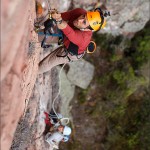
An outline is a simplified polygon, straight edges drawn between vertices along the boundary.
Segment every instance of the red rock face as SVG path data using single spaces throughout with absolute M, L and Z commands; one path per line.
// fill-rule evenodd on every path
M 3 35 L 1 40 L 2 40 L 1 65 L 2 74 L 1 75 L 1 80 L 3 80 L 6 76 L 10 70 L 12 66 L 15 61 L 16 56 L 22 43 L 23 38 L 27 36 L 28 24 L 27 19 L 28 21 L 28 16 L 29 2 L 24 1 L 22 2 L 18 0 L 17 0 L 14 2 L 5 1 L 3 0 L 2 3 L 2 35 Z
M 14 133 L 19 119 L 22 111 L 23 111 L 23 103 L 21 95 L 21 90 L 19 89 L 20 85 L 20 80 L 17 75 L 16 75 L 12 72 L 10 72 L 5 79 L 1 84 L 2 88 L 1 93 L 2 91 L 1 98 L 1 144 L 2 142 L 1 147 L 7 150 L 10 147 L 13 136 Z
M 16 129 L 17 124 L 20 118 L 23 114 L 25 103 L 25 98 L 30 97 L 30 92 L 26 89 L 32 90 L 35 81 L 38 68 L 38 58 L 39 52 L 34 55 L 30 59 L 27 54 L 28 52 L 29 42 L 37 37 L 33 30 L 33 21 L 35 16 L 33 17 L 35 10 L 35 1 L 22 1 L 18 0 L 12 1 L 6 0 L 2 0 L 2 14 L 1 12 L 2 25 L 1 50 L 1 147 L 3 150 L 7 150 L 10 148 L 14 133 Z M 33 79 L 31 83 L 26 82 L 28 78 Z M 28 65 L 32 64 L 32 67 L 28 66 Z M 36 64 L 32 63 L 36 61 Z M 24 79 L 21 79 L 23 75 Z M 31 72 L 34 71 L 33 75 Z

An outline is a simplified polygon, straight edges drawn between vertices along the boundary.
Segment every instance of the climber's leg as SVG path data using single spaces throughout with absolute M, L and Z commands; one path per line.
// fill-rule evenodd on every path
M 61 56 L 65 54 L 64 49 L 63 47 L 61 47 L 57 48 L 57 49 L 53 51 L 48 55 L 41 61 L 40 60 L 39 67 L 39 74 L 46 72 L 50 70 L 51 70 L 51 68 L 60 64 L 67 63 L 68 61 L 69 60 L 65 57 L 57 57 L 57 55 L 61 55 Z
M 50 70 L 55 66 L 59 65 L 60 64 L 68 63 L 69 61 L 70 60 L 66 57 L 57 57 L 60 56 L 64 56 L 66 53 L 63 47 L 60 47 L 58 48 L 52 52 L 41 61 L 40 60 L 39 67 L 39 74 L 46 72 Z M 73 55 L 73 56 L 69 54 L 68 55 L 68 56 L 72 62 L 73 61 L 78 60 L 77 56 Z

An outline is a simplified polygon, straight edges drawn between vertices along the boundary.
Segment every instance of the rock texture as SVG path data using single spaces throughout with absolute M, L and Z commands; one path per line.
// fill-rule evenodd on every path
M 71 83 L 81 88 L 86 89 L 90 83 L 93 77 L 94 73 L 94 66 L 88 62 L 82 59 L 83 60 L 79 61 L 73 62 L 69 64 L 70 68 L 68 74 L 67 72 L 67 76 Z
M 23 65 L 24 61 L 21 61 L 25 59 L 24 58 L 25 44 L 27 40 L 28 28 L 29 23 L 25 21 L 28 19 L 29 15 L 27 10 L 29 10 L 29 2 L 19 2 L 19 0 L 16 0 L 14 3 L 7 0 L 6 1 L 2 1 L 2 31 L 1 29 L 2 33 L 3 36 L 1 40 L 2 45 L 1 58 L 1 70 L 2 72 L 1 77 L 1 81 L 4 79 L 14 64 L 16 60 L 16 59 L 20 58 L 19 60 L 22 65 Z M 21 71 L 21 64 L 18 69 L 16 66 L 15 72 L 16 72 L 19 74 Z M 22 52 L 21 57 L 22 55 L 22 58 L 18 56 L 18 58 L 17 58 L 18 52 Z M 20 23 L 20 18 L 22 18 L 21 22 Z M 23 51 L 19 49 L 24 49 L 24 51 Z M 19 13 L 22 12 L 24 13 Z
M 74 95 L 75 91 L 75 85 L 71 83 L 68 79 L 66 74 L 64 70 L 61 71 L 60 80 L 61 83 L 59 87 L 60 88 L 61 104 L 60 110 L 61 114 L 63 114 L 64 117 L 69 117 L 71 120 L 71 116 L 70 112 L 71 108 L 70 106 L 70 102 L 72 99 Z M 59 74 L 60 72 L 60 68 L 58 68 Z
M 60 112 L 66 119 L 66 117 L 73 121 L 72 117 L 70 113 L 72 107 L 70 104 L 70 103 L 73 98 L 75 94 L 75 87 L 77 86 L 81 88 L 86 89 L 89 85 L 92 79 L 93 79 L 94 73 L 94 66 L 88 62 L 84 60 L 82 60 L 75 62 L 67 64 L 69 65 L 69 69 L 67 73 L 59 67 L 57 67 L 58 71 L 60 75 L 60 80 L 59 78 L 60 83 L 59 83 L 61 102 L 60 108 Z
M 47 110 L 47 107 L 51 108 L 51 103 L 46 103 L 46 101 L 51 101 L 52 98 L 51 88 L 45 89 L 49 82 L 45 81 L 48 79 L 50 81 L 51 76 L 47 76 L 39 77 L 39 80 L 42 78 L 42 81 L 39 81 L 42 85 L 43 91 L 38 83 L 38 89 L 34 88 L 38 70 L 38 65 L 39 59 L 41 59 L 40 55 L 41 49 L 37 39 L 37 35 L 34 31 L 34 19 L 36 18 L 35 9 L 35 1 L 33 0 L 29 2 L 22 2 L 17 0 L 12 2 L 6 1 L 2 1 L 2 35 L 4 35 L 2 39 L 1 72 L 1 87 L 3 87 L 1 96 L 2 101 L 1 102 L 2 109 L 1 118 L 2 119 L 1 126 L 1 147 L 5 150 L 9 149 L 19 120 L 21 118 L 20 122 L 28 125 L 27 127 L 28 129 L 22 132 L 21 136 L 18 136 L 17 132 L 20 128 L 18 126 L 16 133 L 18 139 L 23 139 L 23 142 L 27 144 L 31 138 L 24 142 L 32 128 L 32 123 L 38 119 L 41 119 L 41 115 L 43 112 L 43 110 Z M 44 130 L 45 126 L 44 122 L 39 122 L 34 130 L 38 130 L 37 134 L 34 132 L 33 136 L 36 134 L 37 136 Z M 26 148 L 21 143 L 20 145 L 21 140 L 17 142 L 16 141 L 16 145 L 12 145 L 12 148 L 19 147 L 20 150 Z M 66 11 L 70 1 L 63 3 L 62 11 Z M 53 2 L 50 4 L 56 7 L 56 4 L 61 3 L 58 1 Z M 38 113 L 40 114 L 37 118 L 37 111 L 39 108 L 39 103 L 41 112 Z M 31 110 L 31 112 L 26 114 L 24 112 L 27 110 Z M 37 90 L 42 91 L 39 96 Z M 36 146 L 29 146 L 31 149 Z M 35 145 L 39 146 L 38 141 Z M 48 87 L 52 87 L 51 83 Z M 40 99 L 40 102 L 35 100 Z M 40 126 L 44 125 L 43 128 Z M 33 109 L 29 109 L 33 107 Z M 16 137 L 15 139 L 17 141 Z
M 149 0 L 131 0 L 133 1 L 127 0 L 108 0 L 110 1 L 102 0 L 101 1 L 95 0 L 84 0 L 80 2 L 77 0 L 73 0 L 72 2 L 72 6 L 71 8 L 83 7 L 84 8 L 87 10 L 92 10 L 97 7 L 100 7 L 104 10 L 106 10 L 110 11 L 111 15 L 110 17 L 106 18 L 107 22 L 107 24 L 104 30 L 98 31 L 101 33 L 109 33 L 115 35 L 113 36 L 121 34 L 128 35 L 134 34 L 136 32 L 142 29 L 146 23 L 150 19 L 149 14 Z
M 45 129 L 45 124 L 44 120 L 45 116 L 44 115 L 44 111 L 45 111 L 49 112 L 51 107 L 52 99 L 52 95 L 55 94 L 52 90 L 54 84 L 51 79 L 52 76 L 54 80 L 56 75 L 57 78 L 57 71 L 54 71 L 53 69 L 53 73 L 49 72 L 48 72 L 45 74 L 38 76 L 37 77 L 35 85 L 32 93 L 28 102 L 28 104 L 26 108 L 26 112 L 25 116 L 21 118 L 17 127 L 11 147 L 12 150 L 25 150 L 23 149 L 33 150 L 41 148 L 45 149 L 45 150 L 50 148 L 48 144 L 47 146 L 44 139 L 43 133 Z M 57 83 L 56 81 L 55 85 Z
M 111 15 L 112 16 L 107 19 L 108 20 L 107 25 L 104 31 L 106 33 L 110 33 L 114 35 L 122 34 L 127 35 L 133 33 L 133 34 L 138 31 L 141 30 L 148 21 L 150 19 L 149 14 L 149 0 L 137 0 L 133 1 L 127 0 L 126 1 L 122 0 L 118 1 L 119 0 L 110 0 L 105 3 L 106 8 L 110 11 Z
M 11 2 L 7 0 L 6 1 L 2 0 L 2 17 L 1 15 L 2 23 L 2 35 L 1 41 L 2 39 L 1 52 L 1 107 L 1 145 L 4 150 L 9 149 L 11 144 L 14 133 L 18 122 L 24 110 L 26 94 L 22 94 L 21 84 L 22 82 L 22 75 L 25 74 L 25 69 L 29 68 L 28 77 L 29 79 L 31 76 L 31 69 L 33 72 L 33 67 L 30 68 L 27 55 L 29 45 L 29 41 L 36 38 L 34 34 L 31 33 L 32 28 L 33 20 L 30 20 L 30 16 L 35 15 L 34 5 L 34 1 L 22 1 L 16 0 Z M 34 81 L 28 85 L 28 89 L 32 85 L 33 87 L 36 77 L 34 73 Z M 35 63 L 35 61 L 32 57 L 31 61 Z M 24 78 L 24 82 L 26 82 L 27 76 Z
M 58 91 L 58 74 L 56 70 L 52 70 L 49 74 L 45 74 L 37 77 L 38 65 L 39 60 L 46 55 L 40 47 L 40 43 L 37 43 L 37 36 L 33 29 L 34 19 L 36 18 L 35 11 L 35 0 L 28 1 L 12 0 L 14 1 L 2 0 L 1 13 L 1 35 L 2 33 L 1 42 L 1 136 L 1 146 L 3 150 L 9 150 L 15 133 L 15 136 L 13 144 L 11 148 L 17 150 L 21 150 L 28 149 L 26 150 L 41 149 L 48 149 L 43 140 L 43 136 L 35 141 L 36 137 L 40 136 L 44 129 L 43 112 L 45 110 L 49 111 L 51 108 L 52 102 Z M 61 0 L 50 0 L 50 4 L 51 8 L 55 8 L 62 12 L 72 8 L 82 7 L 86 9 L 91 9 L 97 6 L 101 6 L 108 9 L 112 14 L 108 21 L 106 28 L 100 32 L 111 33 L 114 35 L 121 34 L 127 35 L 133 34 L 143 28 L 143 27 L 149 19 L 149 0 L 133 0 L 132 2 L 128 0 L 125 1 L 121 0 L 120 1 L 114 0 L 107 1 L 103 0 L 100 2 L 97 0 L 85 0 L 81 2 L 74 0 Z M 67 87 L 62 87 L 62 96 L 71 98 L 74 91 L 72 91 L 70 96 L 68 96 L 66 91 L 70 90 L 74 90 L 75 85 L 85 89 L 91 81 L 94 70 L 91 65 L 86 66 L 83 62 L 82 66 L 88 69 L 91 68 L 92 72 L 85 73 L 85 78 L 82 74 L 78 74 L 80 70 L 75 73 L 80 76 L 82 80 L 88 79 L 87 83 L 78 82 L 73 76 L 74 74 L 72 69 L 77 65 L 73 64 L 70 68 L 70 71 L 67 76 L 63 73 L 64 78 L 66 78 Z M 67 100 L 67 102 L 62 104 L 61 110 L 65 115 L 70 114 L 66 110 L 69 105 L 69 100 L 64 98 L 64 102 Z M 56 104 L 56 109 L 59 110 L 57 107 L 59 103 Z M 23 112 L 25 108 L 26 113 Z M 18 128 L 16 129 L 18 123 Z

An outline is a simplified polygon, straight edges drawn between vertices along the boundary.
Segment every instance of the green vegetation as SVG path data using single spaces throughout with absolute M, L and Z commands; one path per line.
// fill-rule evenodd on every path
M 139 102 L 139 97 L 135 96 L 131 96 L 128 100 L 126 104 L 126 106 L 122 104 L 120 106 L 116 106 L 113 110 L 106 111 L 105 116 L 108 118 L 109 122 L 110 129 L 112 133 L 108 135 L 106 145 L 107 149 L 120 149 L 121 147 L 128 150 L 133 150 L 138 148 L 140 150 L 148 150 L 150 142 L 150 132 L 149 134 L 150 126 L 150 94 L 148 90 L 149 89 L 143 89 L 144 94 L 140 100 Z M 113 148 L 112 147 L 113 145 L 117 145 Z
M 132 44 L 125 50 L 125 56 L 129 58 L 130 58 L 131 62 L 132 65 L 134 69 L 138 69 L 145 63 L 149 60 L 150 60 L 150 29 L 149 27 L 150 23 L 148 22 L 145 28 L 141 31 L 137 33 L 136 34 L 132 40 L 131 41 Z
M 100 52 L 95 55 L 91 55 L 89 60 L 96 66 L 93 84 L 97 87 L 93 90 L 90 86 L 87 90 L 80 90 L 78 97 L 79 107 L 86 106 L 85 113 L 90 117 L 92 121 L 96 120 L 97 124 L 96 129 L 98 129 L 101 122 L 102 116 L 107 123 L 107 128 L 108 132 L 104 135 L 105 137 L 102 142 L 105 150 L 150 150 L 150 91 L 149 82 L 146 78 L 141 72 L 141 67 L 147 63 L 150 58 L 150 22 L 148 22 L 144 29 L 139 32 L 130 40 L 122 36 L 113 37 L 112 35 L 102 34 L 103 35 L 94 34 L 94 38 L 96 42 L 98 47 L 100 48 Z M 76 149 L 81 150 L 83 149 L 82 144 L 74 139 L 77 142 L 71 143 L 71 147 L 68 149 Z M 86 100 L 88 96 L 95 101 L 94 105 L 88 105 L 89 101 Z M 103 64 L 101 66 L 101 59 Z
M 86 95 L 88 91 L 87 90 L 87 89 L 83 90 L 78 93 L 78 100 L 80 104 L 81 104 L 85 103 L 86 99 Z
M 132 39 L 130 43 L 127 39 L 123 40 L 120 36 L 113 40 L 108 40 L 109 39 L 113 38 L 107 35 L 102 35 L 102 37 L 98 39 L 98 35 L 95 35 L 97 41 L 103 52 L 105 50 L 107 54 L 107 58 L 106 61 L 111 62 L 111 67 L 107 68 L 111 71 L 105 73 L 101 76 L 97 75 L 97 80 L 100 85 L 107 91 L 105 96 L 107 100 L 111 103 L 112 107 L 111 106 L 108 110 L 106 105 L 103 108 L 103 115 L 107 118 L 109 131 L 108 135 L 106 135 L 106 140 L 104 144 L 106 150 L 150 150 L 150 133 L 147 131 L 150 131 L 150 93 L 148 87 L 149 82 L 143 76 L 140 72 L 140 68 L 150 60 L 150 30 L 146 25 L 146 28 L 135 35 L 133 39 Z M 122 46 L 120 46 L 124 40 L 126 45 L 120 48 L 120 53 L 114 49 Z M 100 44 L 104 36 L 104 40 L 107 39 L 104 43 Z M 123 57 L 119 54 L 123 52 Z M 118 39 L 118 43 L 114 42 Z

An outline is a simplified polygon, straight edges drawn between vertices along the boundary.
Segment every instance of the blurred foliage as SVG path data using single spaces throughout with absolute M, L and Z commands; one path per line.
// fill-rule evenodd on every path
M 78 100 L 79 104 L 86 106 L 86 114 L 90 116 L 91 120 L 95 119 L 97 123 L 102 116 L 106 119 L 108 131 L 105 135 L 104 141 L 101 141 L 104 147 L 104 150 L 150 150 L 150 89 L 148 80 L 143 76 L 140 69 L 144 65 L 150 60 L 150 22 L 148 22 L 144 29 L 137 33 L 135 35 L 131 40 L 127 38 L 122 35 L 115 37 L 109 34 L 94 34 L 93 38 L 96 43 L 99 50 L 94 56 L 94 54 L 87 58 L 92 62 L 96 68 L 95 73 L 94 79 L 92 84 L 96 85 L 96 89 L 93 90 L 90 86 L 87 90 L 80 90 L 78 93 Z M 75 139 L 76 142 L 70 144 L 71 147 L 66 146 L 71 150 L 76 149 L 80 150 L 84 149 L 79 141 Z M 87 97 L 91 94 L 93 96 L 94 92 L 94 100 L 96 101 L 95 105 L 89 106 L 88 104 Z M 91 150 L 92 146 L 87 147 Z M 99 124 L 97 124 L 97 129 L 99 128 Z
M 111 62 L 112 66 L 109 73 L 107 73 L 102 76 L 97 76 L 97 80 L 103 87 L 107 92 L 106 99 L 113 103 L 113 107 L 108 109 L 104 109 L 104 114 L 108 121 L 108 126 L 109 132 L 107 136 L 106 135 L 106 140 L 104 144 L 106 150 L 150 150 L 150 131 L 150 114 L 150 93 L 148 87 L 149 82 L 143 76 L 140 72 L 140 68 L 150 60 L 150 30 L 147 24 L 144 29 L 136 34 L 129 43 L 128 39 L 124 40 L 121 36 L 117 37 L 118 42 L 117 44 L 115 39 L 111 41 L 106 38 L 112 38 L 111 36 L 105 35 L 100 38 L 102 43 L 98 43 L 103 51 L 105 48 L 106 53 L 112 54 L 107 58 L 105 59 L 110 62 Z M 120 51 L 123 52 L 123 57 L 120 57 L 116 52 L 115 48 L 119 49 L 117 48 L 120 47 Z M 142 93 L 142 91 L 146 93 L 139 98 L 138 99 L 138 95 Z M 119 46 L 125 40 L 124 44 L 128 44 L 125 46 Z M 102 41 L 102 37 L 104 37 L 104 40 L 107 39 L 107 41 Z M 97 41 L 98 39 L 97 35 L 95 35 Z M 144 91 L 142 88 L 140 87 L 144 87 Z M 138 90 L 138 93 L 135 92 Z
M 122 104 L 118 106 L 115 106 L 115 108 L 111 110 L 105 112 L 105 116 L 108 118 L 109 122 L 109 126 L 111 133 L 108 135 L 106 144 L 106 148 L 112 150 L 117 150 L 122 148 L 122 150 L 148 150 L 150 147 L 150 108 L 150 94 L 149 89 L 144 88 L 142 92 L 144 92 L 144 95 L 140 99 L 136 96 L 138 95 L 131 96 L 128 99 L 127 103 Z
M 150 30 L 149 25 L 150 27 L 150 22 L 148 22 L 144 29 L 135 34 L 134 38 L 132 38 L 130 47 L 128 47 L 126 48 L 124 53 L 126 57 L 130 58 L 131 63 L 134 69 L 139 69 L 144 63 L 148 62 L 149 59 L 150 61 Z
M 81 105 L 82 104 L 86 102 L 86 97 L 88 90 L 86 88 L 85 90 L 79 91 L 78 96 L 78 101 Z
M 130 40 L 124 37 L 122 36 L 124 35 L 120 35 L 116 37 L 115 37 L 109 34 L 100 34 L 94 33 L 93 37 L 98 47 L 99 46 L 101 49 L 101 51 L 105 51 L 106 54 L 107 52 L 107 56 L 108 57 L 104 58 L 111 62 L 115 62 L 120 60 L 121 58 L 122 60 L 123 54 L 123 50 L 129 46 L 130 46 Z

